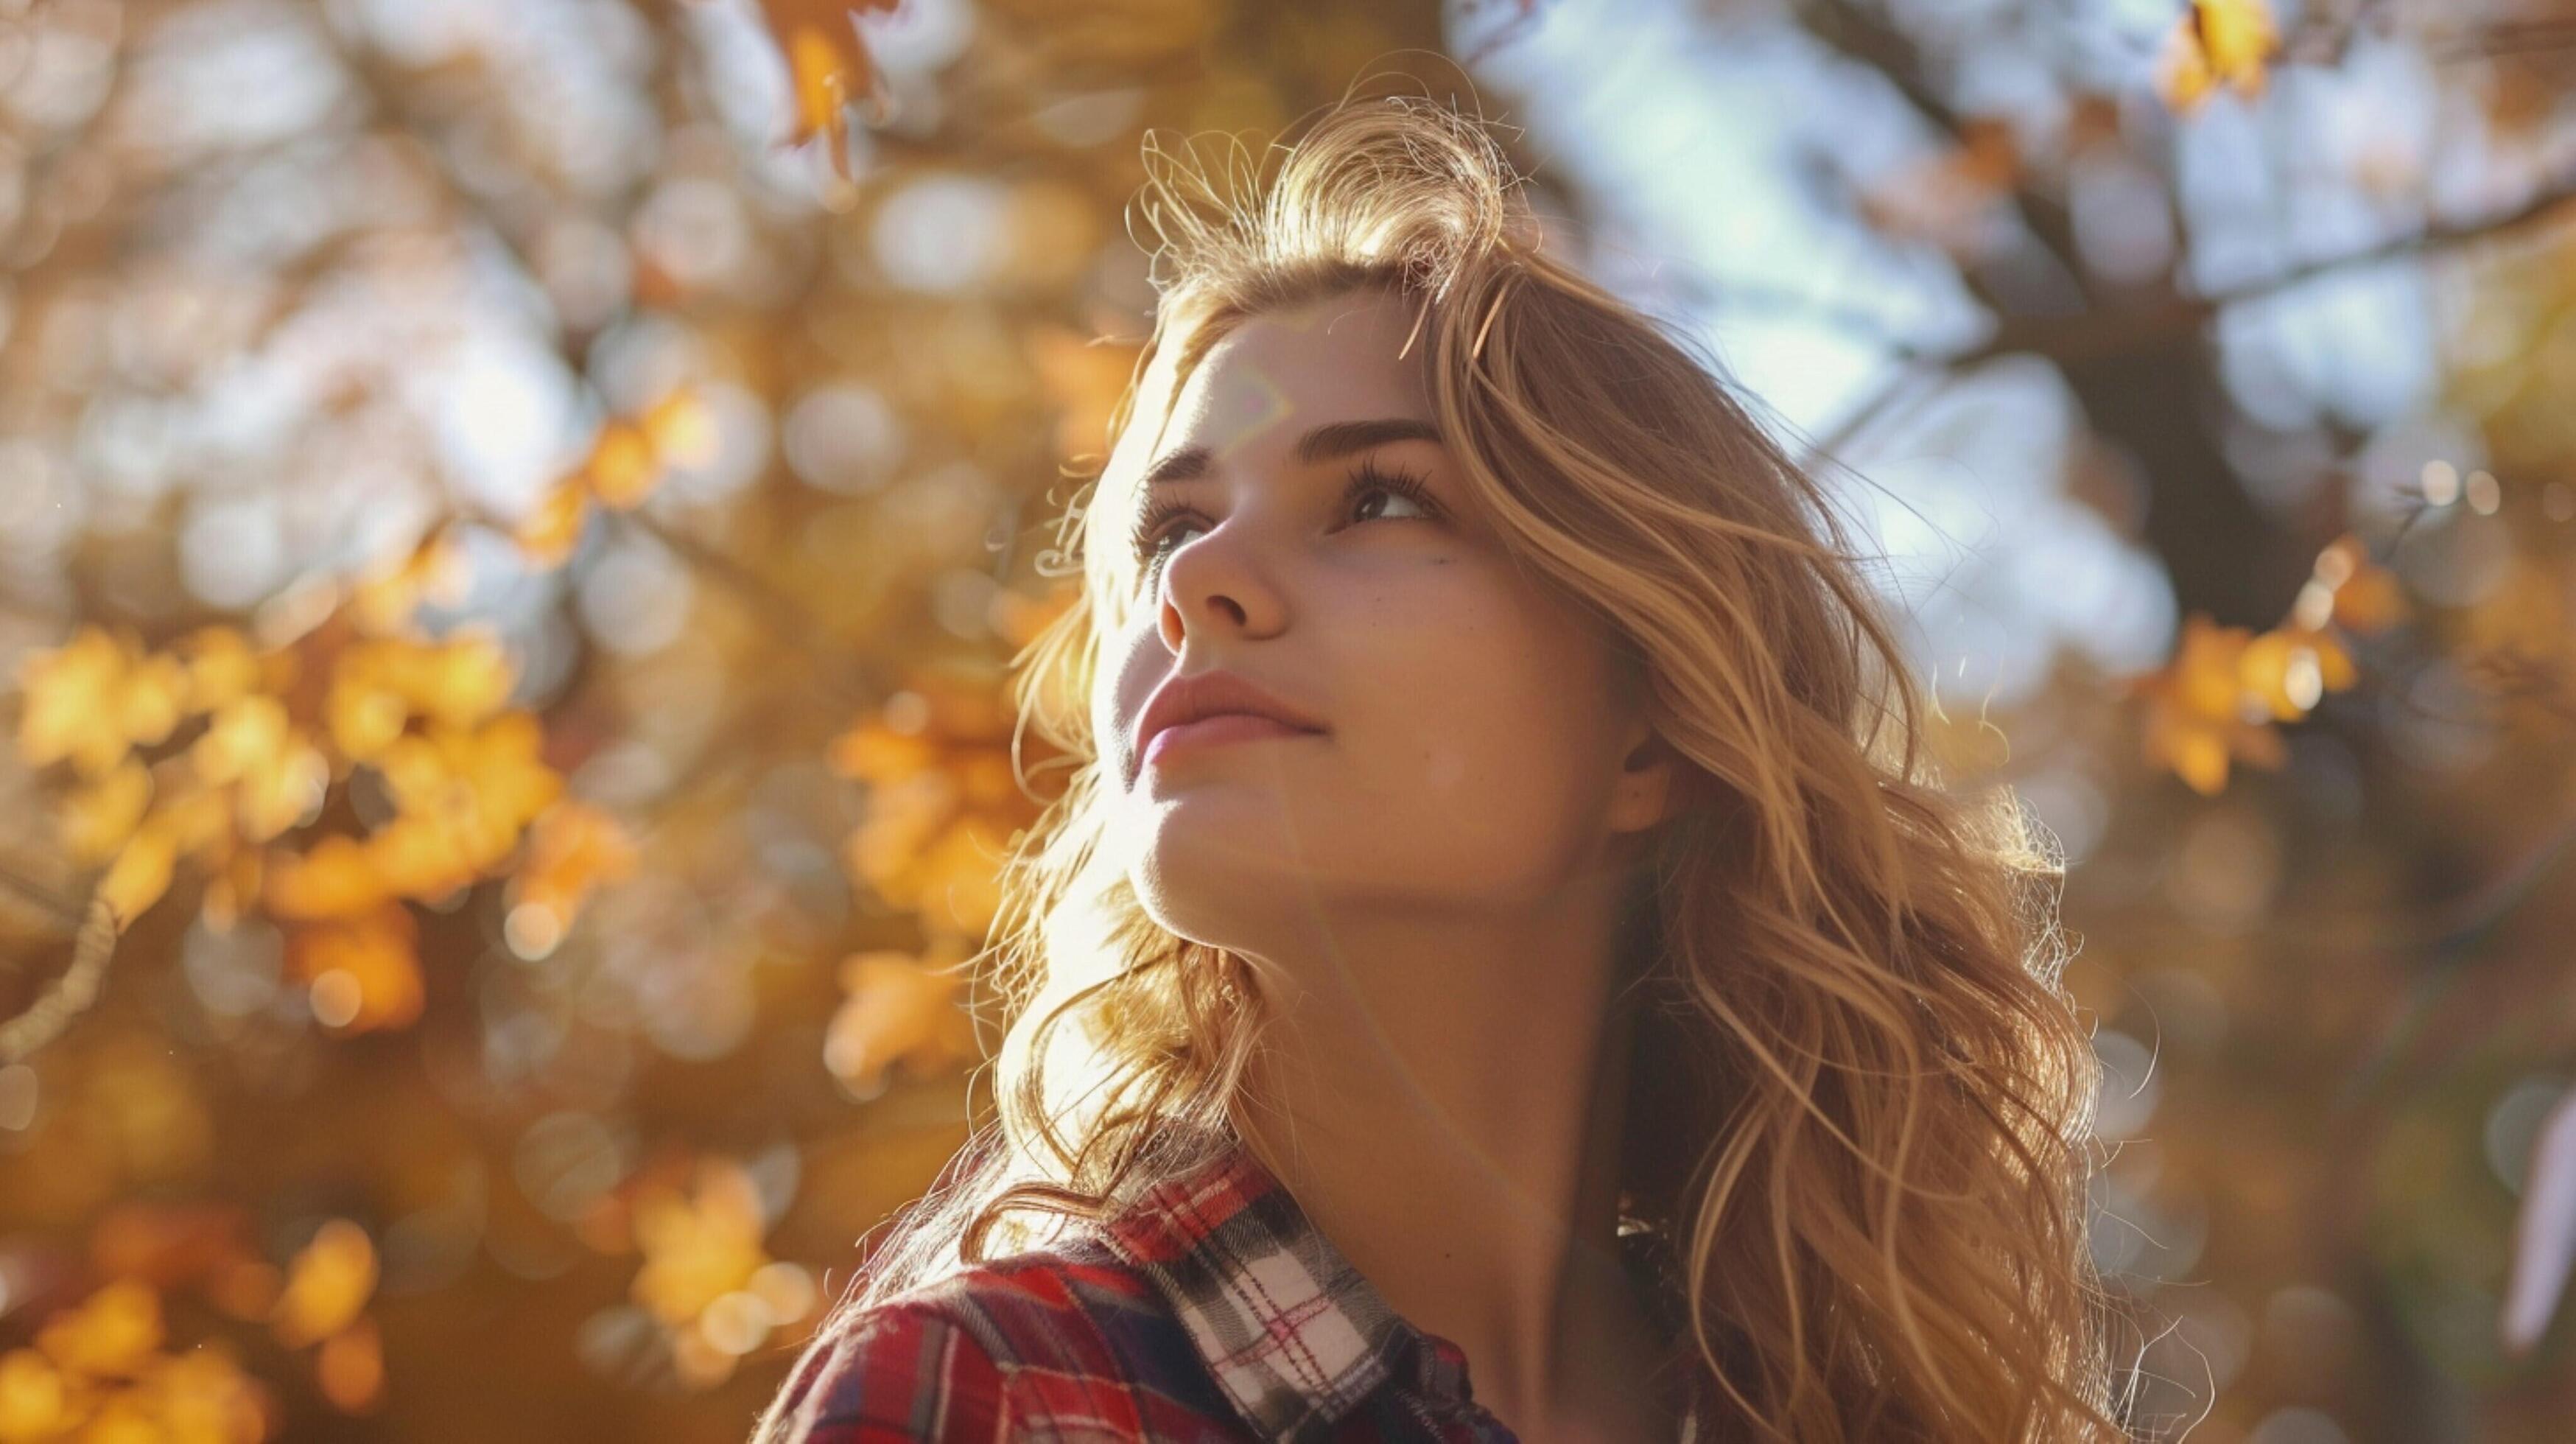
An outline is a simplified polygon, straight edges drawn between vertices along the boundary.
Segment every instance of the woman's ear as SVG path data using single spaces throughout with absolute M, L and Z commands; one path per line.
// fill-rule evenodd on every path
M 1669 814 L 1674 796 L 1675 778 L 1681 759 L 1665 740 L 1647 724 L 1639 722 L 1624 756 L 1615 786 L 1612 821 L 1614 831 L 1637 831 L 1653 827 Z

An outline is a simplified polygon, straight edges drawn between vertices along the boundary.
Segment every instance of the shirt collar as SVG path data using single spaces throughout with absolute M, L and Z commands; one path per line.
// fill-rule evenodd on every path
M 1282 1183 L 1239 1140 L 1215 1135 L 1203 1160 L 1144 1190 L 1102 1225 L 1109 1248 L 1148 1277 L 1172 1308 L 1220 1387 L 1246 1420 L 1275 1440 L 1319 1439 L 1386 1380 L 1398 1377 L 1437 1412 L 1462 1412 L 1471 1406 L 1466 1359 L 1457 1344 L 1412 1326 L 1311 1222 Z

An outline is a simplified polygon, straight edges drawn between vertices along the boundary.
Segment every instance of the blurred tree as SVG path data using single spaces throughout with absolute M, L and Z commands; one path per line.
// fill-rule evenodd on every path
M 865 1231 L 928 1184 L 977 1114 L 967 1071 L 991 1040 L 965 965 L 994 917 L 993 868 L 1066 761 L 1014 746 L 1004 663 L 1067 599 L 1051 529 L 1098 460 L 1153 299 L 1122 218 L 1146 127 L 1269 136 L 1373 68 L 1532 63 L 1589 16 L 1570 0 L 1395 4 L 983 0 L 0 0 L 0 654 L 11 659 L 0 910 L 0 1438 L 739 1439 Z M 2513 1353 L 2497 1334 L 2516 1188 L 2576 1057 L 2565 932 L 2576 451 L 2565 64 L 2576 13 L 2212 0 L 2123 9 L 1800 0 L 1706 9 L 1730 37 L 1806 47 L 1790 101 L 1831 134 L 1803 158 L 1808 196 L 1967 320 L 1908 334 L 1877 295 L 1718 293 L 1875 346 L 1883 366 L 1815 447 L 1870 471 L 1866 442 L 2023 359 L 2061 380 L 2082 426 L 2050 488 L 2154 560 L 2176 613 L 2151 665 L 2121 674 L 2052 644 L 2043 688 L 1944 735 L 1964 785 L 2014 784 L 2070 843 L 2069 915 L 2089 941 L 2069 981 L 2103 1022 L 2102 1262 L 2141 1321 L 2140 1427 L 2208 1415 L 2198 1439 L 2554 1439 L 2570 1404 L 2563 1332 L 2543 1336 L 2567 1221 L 2533 1215 Z M 2458 293 L 2423 339 L 2438 394 L 2411 412 L 2339 403 L 2335 316 L 2372 277 L 2437 269 Z M 1522 143 L 1551 214 L 1616 209 L 1559 170 L 1541 133 Z M 1861 95 L 1892 99 L 1913 141 L 1871 141 Z M 2092 578 L 2078 562 L 2024 586 L 2046 611 Z M 1632 131 L 1656 130 L 1653 96 L 1621 86 Z

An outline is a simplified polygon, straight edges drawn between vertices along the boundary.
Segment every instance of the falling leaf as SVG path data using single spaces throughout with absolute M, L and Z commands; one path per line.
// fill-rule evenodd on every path
M 291 1348 L 303 1348 L 350 1327 L 373 1294 L 378 1278 L 377 1252 L 364 1228 L 348 1219 L 328 1219 L 288 1266 L 286 1285 L 270 1318 L 277 1340 Z

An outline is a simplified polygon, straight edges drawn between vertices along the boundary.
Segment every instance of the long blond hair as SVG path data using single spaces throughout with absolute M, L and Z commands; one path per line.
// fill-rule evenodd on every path
M 2129 1439 L 2113 1415 L 2104 1293 L 2085 1237 L 2096 1065 L 2087 1032 L 2057 978 L 2068 951 L 2054 923 L 2058 865 L 2008 792 L 1976 805 L 1941 790 L 1925 748 L 1928 709 L 1824 491 L 1732 397 L 1712 359 L 1550 256 L 1516 174 L 1484 122 L 1418 95 L 1355 92 L 1288 146 L 1269 185 L 1238 141 L 1217 162 L 1148 137 L 1140 217 L 1151 229 L 1159 305 L 1138 378 L 1163 365 L 1178 384 L 1229 328 L 1262 311 L 1381 286 L 1418 305 L 1439 429 L 1499 535 L 1546 578 L 1607 621 L 1643 677 L 1651 724 L 1687 764 L 1686 806 L 1660 826 L 1629 958 L 1653 1005 L 1640 1014 L 1621 1183 L 1623 1219 L 1652 1232 L 1672 1264 L 1673 1306 L 1699 1359 L 1704 1438 L 1974 1442 Z M 1245 1084 L 1264 1014 L 1244 960 L 1169 934 L 1147 918 L 1105 836 L 1117 797 L 1087 711 L 1101 643 L 1137 604 L 1132 558 L 1093 522 L 1134 499 L 1096 494 L 1066 517 L 1082 580 L 1077 603 L 1013 660 L 1021 719 L 1073 759 L 1062 789 L 1005 863 L 1003 913 L 980 960 L 1006 1028 L 993 1061 L 994 1117 L 873 1253 L 810 1347 L 820 1351 L 869 1309 L 968 1266 L 1033 1247 L 1198 1160 Z M 1139 379 L 1112 423 L 1122 433 L 1146 388 Z

